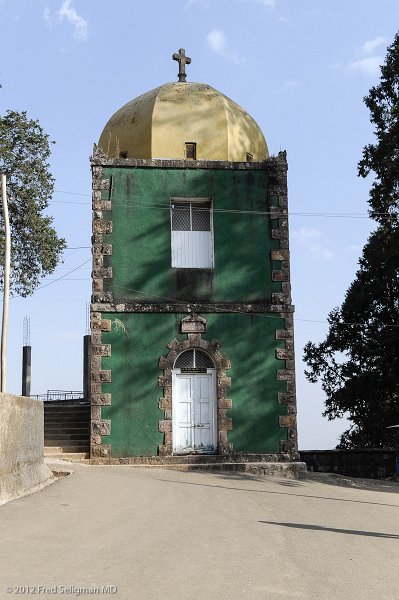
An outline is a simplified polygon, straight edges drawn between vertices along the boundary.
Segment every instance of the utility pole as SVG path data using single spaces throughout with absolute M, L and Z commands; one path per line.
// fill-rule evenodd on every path
M 30 318 L 25 315 L 23 323 L 23 344 L 22 367 L 22 396 L 30 397 L 31 383 L 31 356 L 30 333 Z
M 4 279 L 3 302 L 2 328 L 1 337 L 1 371 L 0 390 L 3 394 L 6 392 L 6 367 L 7 336 L 8 326 L 9 298 L 10 272 L 10 252 L 11 242 L 9 220 L 6 187 L 6 174 L 1 174 L 2 202 L 5 239 L 4 262 Z

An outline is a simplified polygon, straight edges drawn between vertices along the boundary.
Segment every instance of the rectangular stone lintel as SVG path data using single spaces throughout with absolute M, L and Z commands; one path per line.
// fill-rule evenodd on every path
M 100 330 L 105 332 L 106 331 L 111 331 L 112 327 L 112 323 L 111 320 L 101 320 L 100 323 Z
M 92 355 L 98 356 L 102 356 L 107 357 L 111 356 L 111 344 L 107 344 L 95 345 L 93 343 L 92 348 Z
M 100 186 L 99 184 L 100 189 L 109 189 L 110 185 L 110 180 L 109 178 L 103 179 L 101 179 Z
M 93 278 L 92 283 L 93 294 L 97 294 L 103 292 L 103 279 L 97 279 Z
M 273 270 L 272 273 L 272 281 L 281 282 L 285 281 L 283 282 L 289 281 L 290 277 L 289 271 L 285 270 Z
M 171 432 L 172 430 L 172 421 L 170 420 L 161 420 L 159 423 L 159 431 L 164 433 L 167 432 Z
M 101 370 L 97 371 L 92 371 L 92 381 L 95 382 L 107 383 L 111 382 L 111 371 L 109 370 Z
M 278 392 L 278 403 L 281 404 L 294 404 L 295 402 L 295 395 L 293 394 Z
M 111 394 L 107 393 L 108 394 L 98 394 L 92 395 L 91 404 L 94 406 L 100 406 L 111 405 Z
M 295 379 L 295 371 L 286 369 L 282 369 L 277 371 L 277 379 L 283 381 L 294 381 Z
M 93 210 L 107 211 L 111 211 L 112 207 L 112 205 L 111 201 L 107 200 L 99 199 L 93 199 Z
M 94 219 L 93 222 L 92 226 L 92 230 L 94 234 L 107 234 L 112 233 L 112 221 L 106 221 L 102 219 Z
M 101 420 L 101 405 L 92 405 L 91 408 L 91 420 Z
M 279 416 L 279 426 L 281 427 L 285 427 L 292 428 L 296 427 L 296 418 L 295 414 L 291 414 L 289 415 Z
M 278 228 L 274 229 L 272 229 L 272 238 L 275 239 L 285 240 L 288 239 L 288 229 Z
M 289 255 L 290 257 L 289 250 L 287 249 L 273 249 L 275 250 L 271 250 L 271 260 L 278 261 L 282 261 L 289 260 Z
M 91 431 L 92 435 L 102 435 L 100 436 L 110 435 L 111 429 L 111 421 L 109 420 L 99 420 L 97 421 L 92 421 L 91 424 Z
M 223 430 L 228 431 L 232 430 L 233 426 L 232 421 L 232 419 L 228 417 L 221 417 L 223 418 L 219 418 L 219 430 Z
M 280 360 L 293 360 L 294 358 L 294 352 L 290 350 L 281 348 L 277 348 L 275 352 L 276 352 L 276 358 Z
M 167 411 L 165 410 L 170 410 L 172 406 L 172 403 L 171 398 L 167 397 L 161 397 L 159 401 L 159 409 L 162 410 Z
M 206 332 L 206 323 L 198 321 L 190 321 L 186 322 L 183 320 L 181 324 L 181 332 L 184 333 L 193 334 L 198 333 L 202 333 Z
M 158 386 L 161 387 L 165 387 L 169 385 L 171 385 L 171 376 L 159 376 L 158 379 Z
M 232 407 L 232 400 L 228 398 L 219 398 L 218 401 L 218 408 L 221 409 L 231 409 Z
M 289 293 L 273 293 L 272 295 L 272 299 L 273 303 L 278 304 L 290 304 L 291 298 Z
M 101 355 L 98 355 L 92 354 L 91 361 L 91 368 L 92 372 L 95 371 L 100 371 L 101 367 Z
M 105 383 L 107 382 L 111 382 L 111 370 L 101 370 L 99 373 L 100 381 Z
M 217 383 L 218 387 L 222 388 L 226 388 L 231 386 L 231 378 L 224 375 L 219 375 L 218 378 Z
M 276 329 L 275 336 L 276 340 L 279 340 L 289 338 L 293 338 L 293 331 L 291 330 L 286 330 L 278 329 L 277 331 Z
M 112 271 L 112 267 L 101 267 L 99 268 L 94 268 L 93 271 L 93 278 L 97 278 L 110 279 L 113 277 Z

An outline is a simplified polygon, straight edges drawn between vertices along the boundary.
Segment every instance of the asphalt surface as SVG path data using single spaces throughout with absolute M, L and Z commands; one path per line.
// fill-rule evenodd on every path
M 39 492 L 0 507 L 0 598 L 26 597 L 43 598 L 115 598 L 119 600 L 279 600 L 283 599 L 362 600 L 399 599 L 399 485 L 356 481 L 356 486 L 331 478 L 298 481 L 241 475 L 182 472 L 162 469 L 73 465 L 75 472 Z

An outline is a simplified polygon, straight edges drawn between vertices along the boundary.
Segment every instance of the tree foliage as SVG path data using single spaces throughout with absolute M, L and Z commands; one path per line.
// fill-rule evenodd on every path
M 372 172 L 376 175 L 370 191 L 370 215 L 378 224 L 364 247 L 355 279 L 348 289 L 342 306 L 332 310 L 328 317 L 329 329 L 326 339 L 317 345 L 309 341 L 304 350 L 304 358 L 309 368 L 305 373 L 309 381 L 314 382 L 320 379 L 326 396 L 324 416 L 331 419 L 347 416 L 352 426 L 341 436 L 339 448 L 398 446 L 399 431 L 386 428 L 399 423 L 399 227 L 398 221 L 399 205 L 399 32 L 388 50 L 385 64 L 381 68 L 381 78 L 379 84 L 372 88 L 364 100 L 370 111 L 370 120 L 375 126 L 376 143 L 365 146 L 359 166 L 359 175 L 365 177 Z
M 48 136 L 43 130 L 38 121 L 28 119 L 26 112 L 7 111 L 0 119 L 0 172 L 7 176 L 7 191 L 11 232 L 11 279 L 10 283 L 12 292 L 25 297 L 33 293 L 44 276 L 54 271 L 61 257 L 62 252 L 65 247 L 65 240 L 58 237 L 52 225 L 52 218 L 44 213 L 53 192 L 54 180 L 49 170 L 50 144 Z M 4 226 L 1 212 L 0 217 L 0 263 L 4 265 Z M 1 267 L 0 276 L 0 284 L 3 285 L 3 272 Z
M 392 219 L 396 224 L 399 207 L 399 72 L 399 32 L 388 50 L 385 64 L 381 66 L 381 77 L 379 85 L 372 87 L 368 95 L 363 99 L 370 112 L 370 121 L 376 126 L 374 131 L 377 141 L 373 144 L 368 144 L 364 147 L 362 159 L 359 163 L 359 175 L 365 177 L 371 172 L 375 173 L 376 178 L 371 188 L 369 202 L 371 209 L 371 216 L 378 222 L 383 225 L 387 222 L 386 213 L 391 215 Z

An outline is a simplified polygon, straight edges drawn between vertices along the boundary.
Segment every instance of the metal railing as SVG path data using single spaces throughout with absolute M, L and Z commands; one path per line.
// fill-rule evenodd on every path
M 36 399 L 46 401 L 53 401 L 74 400 L 83 399 L 84 395 L 82 391 L 77 391 L 55 390 L 47 390 L 47 393 L 42 394 L 32 395 L 29 397 Z

